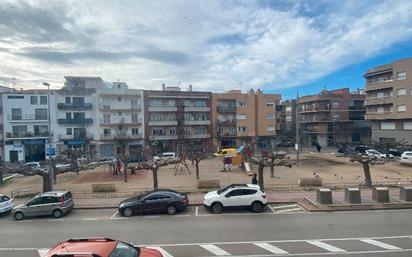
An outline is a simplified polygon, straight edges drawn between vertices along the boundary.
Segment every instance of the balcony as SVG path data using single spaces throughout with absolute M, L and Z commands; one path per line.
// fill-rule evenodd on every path
M 109 120 L 99 119 L 101 127 L 102 126 L 135 126 L 140 125 L 142 124 L 142 120 L 143 119 L 139 118 L 136 120 L 127 120 L 127 121 L 123 118 L 119 119 L 117 119 L 113 121 L 114 120 Z
M 178 136 L 176 135 L 152 135 L 148 138 L 151 140 L 177 140 L 178 138 Z
M 237 108 L 236 106 L 217 106 L 217 112 L 236 112 Z
M 389 111 L 385 111 L 383 112 L 367 112 L 365 116 L 365 119 L 368 120 L 378 120 L 393 119 L 395 115 L 394 114 L 393 112 Z
M 131 140 L 129 141 L 136 140 L 142 140 L 143 138 L 142 134 L 138 134 L 134 135 L 130 134 L 120 135 L 116 134 L 112 135 L 102 134 L 100 136 L 100 140 L 105 141 L 112 141 L 127 140 Z
M 184 123 L 184 125 L 209 125 L 211 124 L 210 120 L 185 120 Z
M 190 135 L 185 135 L 184 138 L 187 139 L 206 139 L 211 137 L 211 135 L 209 134 L 194 134 Z
M 57 106 L 58 109 L 63 110 L 91 110 L 93 105 L 91 104 L 93 103 L 58 103 Z
M 218 133 L 218 136 L 221 137 L 236 137 L 237 135 L 237 133 L 235 132 L 225 132 L 221 133 Z
M 59 135 L 58 138 L 60 140 L 93 140 L 94 138 L 93 134 L 89 133 L 83 133 L 85 134 L 73 135 Z
M 210 107 L 184 107 L 184 112 L 210 112 Z
M 307 108 L 301 111 L 298 112 L 301 113 L 309 113 L 324 112 L 328 112 L 332 110 L 330 108 L 326 108 L 326 107 L 324 108 Z
M 24 115 L 9 115 L 7 116 L 7 120 L 11 122 L 29 122 L 27 121 L 35 122 L 47 122 L 48 120 L 48 116 L 46 115 L 39 115 L 31 114 L 28 114 Z
M 381 90 L 379 89 L 393 88 L 393 80 L 385 80 L 387 81 L 377 82 L 367 83 L 365 87 L 365 91 L 367 92 L 368 91 Z
M 93 124 L 93 119 L 91 118 L 75 118 L 69 119 L 66 118 L 62 119 L 58 119 L 58 124 L 63 125 L 88 125 Z
M 49 133 L 47 132 L 6 132 L 6 138 L 45 138 L 49 137 Z
M 149 126 L 175 126 L 179 123 L 175 120 L 170 120 L 172 121 L 150 121 L 148 122 Z
M 170 107 L 165 106 L 163 107 L 149 107 L 148 110 L 150 112 L 175 112 L 177 111 L 177 107 L 174 106 Z
M 391 96 L 386 96 L 384 97 L 374 97 L 366 98 L 365 104 L 366 106 L 375 105 L 393 104 L 393 97 Z
M 217 125 L 222 126 L 235 126 L 237 122 L 234 118 L 233 120 L 217 120 Z

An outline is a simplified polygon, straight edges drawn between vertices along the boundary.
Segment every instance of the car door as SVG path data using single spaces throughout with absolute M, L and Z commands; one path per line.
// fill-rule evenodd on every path
M 45 200 L 45 197 L 37 197 L 33 199 L 26 204 L 23 210 L 26 217 L 29 217 L 40 216 L 42 211 L 41 208 L 42 208 L 42 204 Z
M 240 200 L 240 196 L 242 192 L 242 189 L 234 189 L 226 193 L 226 194 L 222 200 L 224 206 L 230 207 L 233 206 L 240 206 L 241 202 Z
M 169 203 L 172 199 L 172 197 L 166 194 L 157 194 L 157 198 L 153 203 L 153 210 L 158 212 L 162 212 L 166 210 L 166 209 L 169 204 Z
M 151 194 L 150 194 L 145 197 L 144 198 L 141 203 L 141 208 L 138 208 L 143 212 L 151 212 L 155 210 L 155 207 L 157 203 L 158 198 L 158 194 L 157 193 L 153 193 Z
M 252 203 L 256 198 L 255 193 L 256 195 L 257 190 L 253 189 L 243 189 L 240 196 L 239 197 L 240 205 L 245 206 L 250 206 Z
M 50 196 L 46 196 L 42 198 L 41 208 L 40 206 L 38 215 L 41 216 L 52 215 L 52 213 L 54 210 L 56 206 L 56 204 L 59 204 L 59 198 L 57 197 Z

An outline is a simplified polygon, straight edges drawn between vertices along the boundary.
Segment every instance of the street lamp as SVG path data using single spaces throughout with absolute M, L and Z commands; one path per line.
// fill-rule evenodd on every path
M 51 156 L 52 139 L 51 132 L 51 116 L 50 111 L 51 113 L 50 106 L 50 84 L 47 82 L 46 82 L 41 83 L 45 86 L 47 86 L 48 98 L 47 103 L 48 101 L 48 146 L 49 166 L 49 174 L 48 172 L 49 178 L 49 185 L 48 187 L 51 191 L 53 187 L 53 181 L 54 177 Z

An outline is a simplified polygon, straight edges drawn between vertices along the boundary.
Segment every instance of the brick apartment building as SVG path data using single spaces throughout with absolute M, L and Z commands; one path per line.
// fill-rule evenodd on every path
M 259 147 L 264 148 L 273 143 L 276 135 L 276 107 L 279 103 L 281 98 L 280 94 L 265 94 L 260 90 L 255 91 L 251 90 L 246 93 L 242 93 L 241 90 L 231 90 L 224 93 L 213 93 L 212 102 L 212 114 L 214 125 L 212 130 L 215 149 L 233 146 L 233 147 L 248 144 L 255 144 Z
M 412 144 L 412 58 L 406 58 L 387 64 L 370 69 L 364 75 L 366 82 L 365 90 L 366 94 L 366 119 L 371 121 L 372 125 L 372 140 L 376 142 L 388 140 L 391 141 L 399 141 L 403 139 L 409 143 L 407 144 Z
M 143 90 L 145 111 L 144 110 L 145 137 L 146 146 L 155 146 L 156 153 L 169 152 L 181 153 L 186 150 L 190 149 L 190 145 L 203 145 L 207 151 L 211 151 L 212 147 L 212 141 L 211 136 L 212 130 L 211 109 L 212 93 L 208 92 L 192 91 L 191 84 L 188 91 L 183 91 L 178 87 L 167 87 L 163 85 L 161 90 Z
M 335 146 L 344 143 L 368 143 L 370 135 L 370 124 L 364 120 L 365 111 L 364 104 L 365 95 L 359 92 L 351 93 L 348 88 L 329 91 L 324 90 L 319 94 L 300 97 L 298 101 L 299 120 L 302 140 L 302 145 L 314 145 L 318 143 L 322 146 Z

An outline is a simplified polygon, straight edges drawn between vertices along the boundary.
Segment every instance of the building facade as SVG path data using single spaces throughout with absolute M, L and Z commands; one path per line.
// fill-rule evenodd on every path
M 307 146 L 319 144 L 322 146 L 337 146 L 341 144 L 356 143 L 369 143 L 370 133 L 370 124 L 364 120 L 365 110 L 364 104 L 365 96 L 359 92 L 351 93 L 348 88 L 329 91 L 323 90 L 319 95 L 309 95 L 298 98 L 298 106 L 301 140 L 302 144 Z
M 366 119 L 370 120 L 372 124 L 372 140 L 376 142 L 388 141 L 398 142 L 404 139 L 408 144 L 412 144 L 412 57 L 406 59 L 398 60 L 392 63 L 372 68 L 363 75 L 366 80 L 365 93 L 366 91 Z
M 190 145 L 203 145 L 207 151 L 212 147 L 211 134 L 212 129 L 211 112 L 211 104 L 212 96 L 210 92 L 206 92 L 192 91 L 190 85 L 188 91 L 183 91 L 177 87 L 167 87 L 163 85 L 162 90 L 143 90 L 144 100 L 144 109 L 145 137 L 146 145 L 154 148 L 156 153 L 169 152 L 181 153 L 190 149 Z
M 28 162 L 45 160 L 48 149 L 48 144 L 49 132 L 55 130 L 55 109 L 50 107 L 51 123 L 51 129 L 49 130 L 48 109 L 48 102 L 50 99 L 50 105 L 53 106 L 55 102 L 54 94 L 48 95 L 47 90 L 26 90 L 24 91 L 18 91 L 11 93 L 5 93 L 2 95 L 3 117 L 4 158 L 5 163 Z

